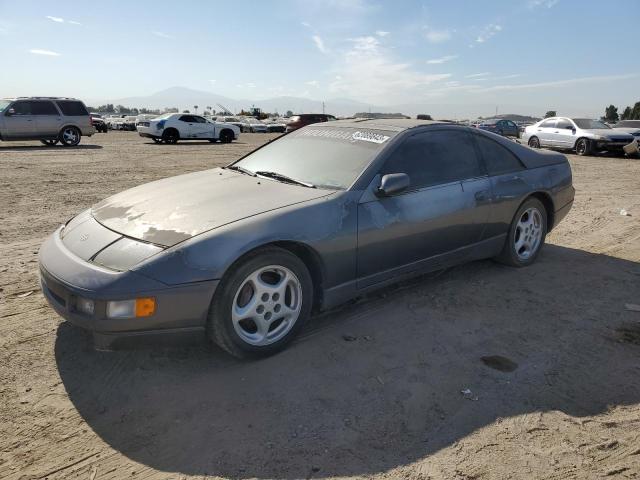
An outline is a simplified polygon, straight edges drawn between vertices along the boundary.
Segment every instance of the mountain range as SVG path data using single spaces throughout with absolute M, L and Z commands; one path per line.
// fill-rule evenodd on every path
M 323 113 L 323 101 L 309 98 L 284 96 L 262 99 L 235 99 L 209 92 L 179 86 L 175 86 L 149 95 L 103 100 L 99 103 L 110 103 L 139 108 L 160 109 L 175 107 L 181 110 L 187 109 L 192 110 L 196 104 L 201 113 L 208 106 L 220 112 L 220 104 L 235 113 L 243 109 L 247 110 L 253 106 L 260 108 L 265 112 L 278 112 L 282 114 L 289 110 L 295 113 Z M 357 112 L 375 112 L 390 113 L 401 112 L 407 115 L 428 114 L 435 119 L 449 119 L 472 118 L 479 116 L 491 116 L 495 111 L 495 105 L 483 104 L 424 104 L 374 105 L 346 98 L 332 98 L 324 101 L 324 111 L 329 114 L 340 116 L 350 116 Z M 509 110 L 516 111 L 535 112 L 539 108 L 523 105 L 509 105 Z

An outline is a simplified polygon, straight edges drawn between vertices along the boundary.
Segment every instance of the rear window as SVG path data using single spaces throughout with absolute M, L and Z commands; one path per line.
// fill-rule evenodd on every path
M 65 116 L 85 116 L 89 114 L 83 103 L 79 101 L 68 101 L 58 101 L 56 102 Z
M 31 111 L 33 115 L 59 115 L 58 111 L 52 102 L 48 101 L 35 101 L 31 103 Z

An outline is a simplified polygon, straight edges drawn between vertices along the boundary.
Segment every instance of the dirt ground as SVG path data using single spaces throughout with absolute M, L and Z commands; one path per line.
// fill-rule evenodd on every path
M 71 216 L 108 195 L 154 179 L 225 164 L 269 139 L 270 135 L 244 134 L 236 144 L 182 143 L 175 146 L 156 146 L 132 133 L 112 132 L 85 139 L 79 148 L 45 147 L 36 142 L 0 145 L 0 478 L 99 479 L 270 478 L 549 479 L 640 478 L 640 312 L 630 311 L 625 304 L 640 304 L 640 159 L 570 156 L 577 193 L 572 212 L 550 236 L 537 264 L 527 269 L 512 269 L 487 261 L 475 262 L 395 286 L 316 318 L 305 334 L 283 353 L 263 361 L 239 362 L 203 343 L 146 345 L 112 352 L 95 352 L 86 333 L 65 323 L 48 307 L 38 288 L 37 253 L 43 238 Z

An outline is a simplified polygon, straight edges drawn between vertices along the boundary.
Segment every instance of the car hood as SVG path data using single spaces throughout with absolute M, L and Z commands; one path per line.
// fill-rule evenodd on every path
M 626 127 L 621 127 L 612 129 L 615 133 L 627 133 L 635 136 L 640 135 L 640 128 Z
M 624 132 L 617 132 L 616 129 L 581 129 L 583 132 L 595 135 L 606 136 L 619 136 L 623 137 L 629 135 Z
M 105 227 L 128 237 L 169 247 L 202 233 L 230 223 L 276 209 L 330 195 L 335 192 L 329 190 L 315 189 L 283 183 L 268 179 L 253 177 L 229 170 L 218 168 L 169 178 L 142 185 L 120 193 L 106 199 L 94 206 L 91 211 L 93 217 Z

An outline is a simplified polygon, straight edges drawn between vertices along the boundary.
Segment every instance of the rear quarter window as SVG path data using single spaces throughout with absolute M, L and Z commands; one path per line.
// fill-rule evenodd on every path
M 506 148 L 494 141 L 481 135 L 476 134 L 475 136 L 480 153 L 488 171 L 489 175 L 494 176 L 512 172 L 523 170 L 525 167 L 515 155 Z
M 89 114 L 83 103 L 78 101 L 56 101 L 60 109 L 65 116 L 85 116 Z

